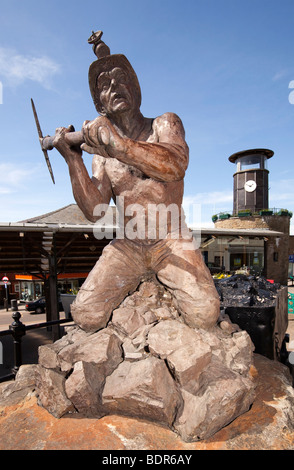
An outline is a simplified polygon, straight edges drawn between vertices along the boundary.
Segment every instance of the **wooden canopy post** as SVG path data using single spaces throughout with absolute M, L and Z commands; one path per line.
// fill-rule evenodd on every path
M 56 253 L 55 238 L 55 234 L 53 234 L 53 237 L 50 251 L 48 253 L 49 271 L 49 275 L 46 281 L 45 295 L 46 301 L 46 305 L 47 321 L 54 321 L 60 319 L 59 312 L 59 305 L 57 283 L 57 270 Z M 60 331 L 60 325 L 52 325 L 52 340 L 54 341 L 58 340 L 61 336 Z

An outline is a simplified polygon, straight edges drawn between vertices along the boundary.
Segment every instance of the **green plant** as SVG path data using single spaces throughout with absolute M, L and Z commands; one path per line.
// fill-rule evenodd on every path
M 280 209 L 277 214 L 277 215 L 282 216 L 289 216 L 291 218 L 293 214 L 291 213 L 293 212 L 291 212 L 286 209 Z

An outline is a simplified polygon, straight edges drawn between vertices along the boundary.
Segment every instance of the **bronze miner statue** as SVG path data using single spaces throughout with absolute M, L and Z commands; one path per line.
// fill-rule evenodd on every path
M 125 229 L 124 237 L 114 239 L 105 248 L 101 256 L 83 284 L 72 307 L 73 320 L 85 331 L 93 332 L 105 327 L 113 311 L 129 293 L 134 291 L 143 279 L 153 276 L 172 293 L 176 306 L 186 324 L 194 328 L 208 329 L 215 325 L 219 314 L 219 298 L 209 271 L 204 262 L 200 250 L 194 248 L 193 239 L 185 224 L 182 209 L 184 177 L 188 165 L 189 153 L 182 122 L 176 114 L 169 112 L 155 118 L 145 118 L 141 112 L 141 91 L 137 76 L 127 58 L 120 54 L 111 55 L 107 45 L 101 41 L 102 32 L 98 31 L 89 38 L 97 58 L 89 67 L 89 84 L 92 97 L 99 116 L 94 120 L 83 124 L 82 133 L 84 142 L 81 146 L 69 144 L 69 133 L 73 132 L 73 128 L 57 128 L 52 144 L 67 161 L 75 200 L 87 218 L 94 222 L 100 217 L 94 215 L 96 206 L 109 204 L 111 198 L 117 203 L 123 201 L 123 223 L 126 228 L 134 212 L 141 210 L 141 229 L 135 233 Z M 176 209 L 166 222 L 151 209 L 159 205 Z M 92 169 L 93 174 L 90 178 L 82 158 L 82 150 L 93 154 Z M 167 230 L 162 231 L 164 223 Z
M 188 164 L 188 148 L 182 123 L 178 116 L 169 112 L 152 119 L 144 117 L 140 111 L 141 93 L 136 73 L 124 55 L 111 55 L 109 49 L 101 40 L 102 32 L 96 32 L 89 39 L 98 58 L 89 68 L 90 89 L 99 117 L 84 123 L 81 131 L 75 132 L 72 127 L 57 129 L 55 136 L 39 138 L 47 160 L 46 150 L 56 147 L 68 164 L 75 200 L 87 218 L 94 222 L 94 235 L 101 239 L 107 226 L 104 215 L 112 198 L 118 209 L 115 238 L 106 247 L 81 288 L 71 309 L 75 325 L 69 327 L 63 337 L 54 343 L 39 347 L 39 365 L 36 380 L 38 403 L 58 418 L 70 413 L 80 413 L 82 417 L 99 418 L 114 414 L 149 420 L 170 428 L 187 442 L 208 438 L 250 408 L 255 396 L 255 384 L 252 373 L 253 347 L 249 334 L 230 322 L 227 315 L 220 314 L 219 297 L 210 274 L 186 224 L 182 208 L 184 177 Z M 93 155 L 91 179 L 82 160 L 82 150 Z

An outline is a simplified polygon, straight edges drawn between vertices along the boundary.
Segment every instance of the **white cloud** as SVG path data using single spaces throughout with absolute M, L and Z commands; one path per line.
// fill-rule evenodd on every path
M 28 168 L 24 165 L 18 164 L 4 163 L 0 163 L 0 172 L 1 178 L 0 193 L 1 195 L 8 194 L 16 193 L 18 189 L 24 185 L 24 181 L 27 181 L 27 178 L 31 176 L 37 171 L 37 167 L 32 168 Z
M 220 191 L 207 192 L 197 193 L 192 196 L 184 196 L 183 201 L 184 206 L 191 204 L 212 205 L 219 205 L 228 203 L 232 203 L 233 197 L 232 189 L 228 190 Z
M 283 78 L 287 75 L 288 71 L 286 69 L 282 69 L 284 70 L 281 70 L 277 72 L 276 73 L 272 78 L 272 79 L 274 82 L 279 80 Z
M 21 84 L 28 79 L 39 83 L 46 88 L 50 87 L 51 78 L 60 72 L 60 65 L 56 63 L 48 57 L 44 56 L 37 57 L 21 55 L 15 52 L 14 50 L 0 47 L 0 77 L 6 79 L 8 85 L 15 86 Z
M 196 193 L 195 195 L 184 196 L 183 201 L 183 208 L 185 213 L 187 224 L 191 227 L 195 228 L 204 227 L 212 227 L 213 225 L 211 219 L 212 215 L 216 213 L 228 210 L 228 211 L 232 211 L 233 207 L 233 194 L 231 189 L 230 190 Z
M 294 198 L 294 179 L 290 178 L 288 179 L 284 179 L 272 181 L 270 185 L 269 195 L 270 197 L 270 204 L 273 208 L 274 206 L 279 207 L 278 204 L 282 202 L 289 205 L 293 208 Z

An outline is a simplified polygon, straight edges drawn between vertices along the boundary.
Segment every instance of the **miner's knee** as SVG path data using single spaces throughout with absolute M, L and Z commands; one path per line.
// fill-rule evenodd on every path
M 216 324 L 219 317 L 220 311 L 220 300 L 216 297 L 209 297 L 205 299 L 200 299 L 188 301 L 184 302 L 179 305 L 182 316 L 184 320 L 187 325 L 193 328 L 207 329 L 211 329 Z
M 205 314 L 204 315 L 200 315 L 200 318 L 203 323 L 203 328 L 209 329 L 213 327 L 216 324 L 220 314 L 220 301 L 218 297 L 214 298 L 212 298 L 207 300 L 207 304 L 201 312 Z

